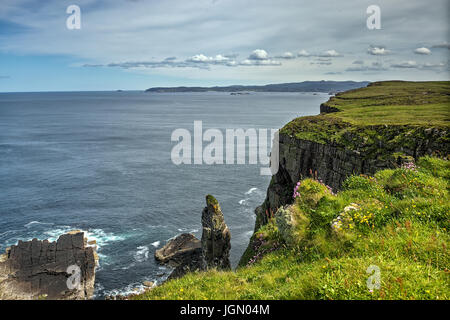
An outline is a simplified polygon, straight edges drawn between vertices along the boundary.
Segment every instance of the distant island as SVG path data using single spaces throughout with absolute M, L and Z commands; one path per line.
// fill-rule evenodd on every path
M 243 85 L 219 86 L 209 87 L 187 87 L 183 86 L 179 87 L 153 87 L 144 91 L 149 92 L 160 93 L 183 92 L 206 92 L 210 91 L 219 92 L 241 92 L 245 91 L 258 92 L 320 92 L 335 93 L 365 87 L 370 83 L 366 81 L 359 82 L 351 81 L 323 81 L 309 81 L 288 83 L 261 85 L 251 85 L 247 86 Z

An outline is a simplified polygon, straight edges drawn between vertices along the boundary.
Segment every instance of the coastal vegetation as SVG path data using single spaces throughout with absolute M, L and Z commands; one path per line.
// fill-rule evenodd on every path
M 450 82 L 413 82 L 389 81 L 371 84 L 367 87 L 338 94 L 322 105 L 320 115 L 294 119 L 280 130 L 280 171 L 272 178 L 266 201 L 257 210 L 256 229 L 236 271 L 220 271 L 213 269 L 202 272 L 192 272 L 179 279 L 171 280 L 131 299 L 450 299 L 450 263 L 449 244 L 450 213 L 449 190 L 450 166 L 449 159 Z M 312 163 L 318 167 L 311 171 Z

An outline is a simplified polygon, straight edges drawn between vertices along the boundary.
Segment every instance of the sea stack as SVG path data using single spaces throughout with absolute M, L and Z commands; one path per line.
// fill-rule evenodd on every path
M 83 232 L 76 230 L 60 236 L 56 242 L 35 239 L 28 241 L 21 241 L 7 249 L 5 254 L 0 255 L 0 299 L 28 300 L 43 299 L 74 299 L 79 300 L 92 298 L 94 290 L 95 274 L 95 269 L 98 259 L 95 247 L 89 246 Z
M 202 265 L 203 269 L 215 268 L 220 269 L 230 269 L 231 267 L 229 256 L 231 247 L 230 242 L 231 234 L 224 220 L 224 217 L 218 202 L 212 195 L 206 195 L 206 206 L 203 210 L 202 215 L 202 236 L 201 240 L 202 246 Z

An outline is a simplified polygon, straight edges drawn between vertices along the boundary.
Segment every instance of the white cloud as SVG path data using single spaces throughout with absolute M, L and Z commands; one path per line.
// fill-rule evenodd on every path
M 321 54 L 320 54 L 316 56 L 323 57 L 339 57 L 342 55 L 335 50 L 333 48 L 332 50 L 328 50 Z
M 202 54 L 197 54 L 188 59 L 188 61 L 195 62 L 208 62 L 213 61 L 213 59 L 212 57 L 208 57 Z
M 197 54 L 186 60 L 186 61 L 190 62 L 207 63 L 221 63 L 230 61 L 230 58 L 227 57 L 223 55 L 219 54 L 214 57 L 210 57 L 206 56 L 203 54 Z
M 367 52 L 372 55 L 386 55 L 390 53 L 390 51 L 383 47 L 380 47 L 372 46 L 368 48 Z
M 419 47 L 421 48 L 416 48 L 414 51 L 415 54 L 425 55 L 429 55 L 431 54 L 431 50 L 425 47 Z
M 269 58 L 268 54 L 265 50 L 261 49 L 257 49 L 252 52 L 252 54 L 247 58 L 250 60 L 266 60 Z
M 310 56 L 310 52 L 309 54 L 306 50 L 300 50 L 297 54 L 298 57 L 306 57 Z
M 294 59 L 295 57 L 295 55 L 293 53 L 289 52 L 285 52 L 285 53 L 281 55 L 276 57 L 276 58 L 285 59 Z

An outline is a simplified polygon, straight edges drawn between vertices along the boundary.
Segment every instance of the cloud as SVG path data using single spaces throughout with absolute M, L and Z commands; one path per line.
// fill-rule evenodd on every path
M 421 67 L 425 69 L 433 69 L 440 68 L 444 68 L 448 65 L 445 63 L 426 63 L 421 66 Z
M 419 47 L 421 48 L 416 48 L 414 51 L 415 54 L 425 55 L 429 55 L 431 54 L 431 50 L 425 47 Z
M 443 62 L 439 63 L 429 63 L 419 64 L 415 61 L 411 60 L 407 61 L 404 61 L 400 63 L 395 64 L 391 64 L 391 68 L 415 69 L 430 70 L 441 71 L 448 67 L 448 64 Z
M 389 70 L 385 67 L 384 67 L 382 63 L 378 62 L 373 62 L 369 65 L 365 65 L 363 61 L 359 60 L 355 61 L 356 62 L 363 62 L 361 63 L 357 63 L 356 64 L 357 66 L 353 67 L 348 67 L 346 70 L 346 71 L 351 72 L 369 72 L 380 71 L 384 71 Z M 355 63 L 351 63 L 354 64 Z
M 450 44 L 446 42 L 444 42 L 440 44 L 433 45 L 432 48 L 442 48 L 449 49 L 450 51 Z
M 337 50 L 331 49 L 333 50 L 328 50 L 321 54 L 316 55 L 316 56 L 321 57 L 338 57 L 342 56 L 341 54 L 336 51 Z
M 370 46 L 367 50 L 368 54 L 373 55 L 385 55 L 390 54 L 390 51 L 385 48 L 386 47 Z
M 418 68 L 419 66 L 416 61 L 410 60 L 406 61 L 404 61 L 399 63 L 393 64 L 391 64 L 391 67 L 396 68 Z
M 230 58 L 227 57 L 223 55 L 219 54 L 214 57 L 210 57 L 206 56 L 203 54 L 197 54 L 187 59 L 186 62 L 198 63 L 215 64 L 225 64 L 228 62 L 230 62 Z
M 229 83 L 264 83 L 277 81 L 318 80 L 326 71 L 344 71 L 347 67 L 376 72 L 382 74 L 369 80 L 396 78 L 434 80 L 449 77 L 443 74 L 436 78 L 429 69 L 440 69 L 438 62 L 448 59 L 446 55 L 449 48 L 447 14 L 448 0 L 434 0 L 432 6 L 422 0 L 380 1 L 383 8 L 383 32 L 369 31 L 365 27 L 366 14 L 363 8 L 354 1 L 316 0 L 305 5 L 300 1 L 280 0 L 275 7 L 272 0 L 241 2 L 236 0 L 218 1 L 135 1 L 78 0 L 82 13 L 82 30 L 67 30 L 65 24 L 67 4 L 59 0 L 2 0 L 0 14 L 0 53 L 16 57 L 29 57 L 39 63 L 35 56 L 48 57 L 52 68 L 65 70 L 61 60 L 51 57 L 64 57 L 66 64 L 93 67 L 139 69 L 121 73 L 123 78 L 108 79 L 102 85 L 107 86 L 116 81 L 128 86 L 137 85 L 145 87 L 144 82 L 151 81 L 155 84 L 189 84 L 193 81 L 204 84 Z M 398 62 L 419 59 L 413 52 L 420 44 L 432 50 L 432 56 L 426 56 L 434 65 L 422 66 L 423 74 L 406 75 L 407 69 L 391 69 L 386 73 L 370 63 L 371 57 L 382 58 L 388 48 L 395 60 L 385 62 L 385 68 Z M 72 67 L 68 70 L 84 89 L 88 82 Z M 58 83 L 56 73 L 49 73 L 42 82 L 42 86 Z M 150 78 L 129 78 L 132 73 L 150 75 Z M 261 72 L 259 67 L 273 65 L 271 72 Z M 315 60 L 321 57 L 332 59 L 332 65 L 327 68 L 328 61 Z M 362 80 L 363 75 L 347 73 L 355 80 Z M 371 44 L 373 53 L 378 53 L 376 48 L 384 54 L 368 54 L 367 49 Z M 291 52 L 296 58 L 291 60 L 284 52 Z M 411 23 L 397 23 L 402 17 Z M 253 49 L 261 50 L 249 59 Z M 361 58 L 365 63 L 351 63 Z M 6 29 L 2 22 L 10 23 Z M 99 69 L 94 75 L 102 74 Z M 203 70 L 213 70 L 209 74 Z M 30 67 L 30 73 L 36 72 Z
M 269 58 L 268 54 L 265 50 L 259 49 L 257 49 L 253 51 L 248 58 L 250 60 L 266 60 Z
M 309 54 L 306 50 L 300 50 L 297 54 L 298 57 L 308 57 L 310 56 L 310 52 Z
M 295 59 L 295 55 L 293 53 L 289 52 L 285 52 L 285 53 L 279 56 L 276 56 L 276 58 L 283 59 Z
M 208 56 L 204 54 L 196 54 L 184 60 L 177 60 L 177 58 L 172 56 L 159 61 L 133 61 L 117 62 L 105 64 L 83 64 L 82 67 L 118 67 L 126 69 L 143 68 L 194 68 L 210 70 L 210 66 L 224 66 L 228 67 L 245 66 L 280 66 L 281 63 L 270 58 L 267 52 L 261 49 L 257 49 L 252 52 L 247 59 L 239 62 L 234 59 L 238 54 L 232 54 L 226 55 L 218 54 L 214 56 Z
M 239 65 L 244 66 L 279 66 L 282 64 L 278 61 L 276 61 L 271 59 L 266 51 L 262 49 L 256 49 L 250 54 L 248 58 L 240 62 Z
M 0 75 L 0 79 L 9 79 L 12 78 L 8 75 Z
M 239 63 L 239 65 L 244 66 L 279 66 L 282 64 L 279 62 L 271 59 L 259 60 L 245 59 Z

